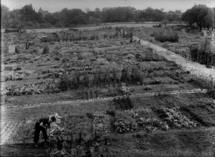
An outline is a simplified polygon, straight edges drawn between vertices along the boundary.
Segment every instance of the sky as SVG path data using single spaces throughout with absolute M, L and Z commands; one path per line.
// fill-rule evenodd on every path
M 80 8 L 84 10 L 88 9 L 93 10 L 96 8 L 112 7 L 125 6 L 131 6 L 136 8 L 137 9 L 144 9 L 148 7 L 156 8 L 161 9 L 161 8 L 165 10 L 165 11 L 174 10 L 180 10 L 184 11 L 189 8 L 196 4 L 205 4 L 209 7 L 215 7 L 215 0 L 1 0 L 1 3 L 7 6 L 10 10 L 20 8 L 27 4 L 32 4 L 35 9 L 37 10 L 41 7 L 42 9 L 47 10 L 51 12 L 59 11 L 64 8 L 72 9 L 73 8 Z

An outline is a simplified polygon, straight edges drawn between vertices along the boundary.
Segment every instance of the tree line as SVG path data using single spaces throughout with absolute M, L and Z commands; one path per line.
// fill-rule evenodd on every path
M 181 16 L 181 11 L 172 11 L 166 12 L 161 9 L 156 9 L 148 8 L 144 10 L 137 10 L 132 7 L 121 7 L 105 8 L 101 9 L 97 8 L 94 10 L 89 10 L 84 11 L 80 9 L 63 9 L 57 12 L 51 13 L 40 8 L 37 12 L 31 4 L 30 5 L 26 5 L 20 9 L 10 10 L 5 6 L 1 4 L 2 16 L 1 14 L 2 20 L 2 27 L 16 27 L 20 26 L 31 27 L 35 28 L 36 27 L 40 28 L 41 27 L 68 27 L 75 26 L 83 24 L 96 24 L 108 22 L 132 22 L 155 21 L 161 21 L 165 20 L 172 21 L 176 21 L 180 20 Z
M 142 10 L 138 10 L 132 7 L 121 7 L 105 8 L 101 9 L 97 8 L 94 10 L 89 10 L 84 11 L 80 9 L 63 9 L 57 12 L 51 13 L 40 8 L 37 12 L 31 4 L 30 5 L 26 5 L 20 9 L 10 10 L 5 6 L 1 4 L 1 10 L 2 26 L 6 28 L 11 27 L 19 27 L 23 26 L 29 28 L 59 27 L 70 27 L 85 24 L 96 24 L 108 22 L 142 22 L 147 21 L 170 22 L 180 22 L 182 21 L 188 24 L 190 27 L 202 29 L 203 28 L 209 28 L 214 26 L 215 16 L 214 17 L 215 8 L 210 8 L 205 5 L 196 5 L 184 12 L 178 10 L 174 11 L 165 11 L 162 9 L 157 9 L 149 8 Z

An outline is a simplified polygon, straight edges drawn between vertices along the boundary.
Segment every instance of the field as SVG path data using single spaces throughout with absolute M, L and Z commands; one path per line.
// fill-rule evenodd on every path
M 5 97 L 5 105 L 1 106 L 5 111 L 1 116 L 1 150 L 2 156 L 36 156 L 44 156 L 54 151 L 55 145 L 51 145 L 51 149 L 33 148 L 32 143 L 34 123 L 39 118 L 56 112 L 63 116 L 61 125 L 65 129 L 63 133 L 63 151 L 74 156 L 88 156 L 90 151 L 92 156 L 157 156 L 165 156 L 205 157 L 214 156 L 215 136 L 214 132 L 215 118 L 215 101 L 208 93 L 203 83 L 195 76 L 191 75 L 190 71 L 186 71 L 174 62 L 170 61 L 151 48 L 132 41 L 130 31 L 135 33 L 139 31 L 138 36 L 149 41 L 150 32 L 141 28 L 137 31 L 130 28 L 125 31 L 121 28 L 114 28 L 108 27 L 95 30 L 85 30 L 77 31 L 69 30 L 56 33 L 33 32 L 20 34 L 4 34 L 4 68 L 2 73 L 4 77 L 3 81 L 5 88 L 3 92 Z M 53 138 L 53 144 L 58 140 Z

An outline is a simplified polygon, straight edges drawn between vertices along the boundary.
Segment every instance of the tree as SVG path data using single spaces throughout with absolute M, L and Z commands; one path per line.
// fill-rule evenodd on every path
M 90 11 L 89 9 L 87 13 L 88 19 L 88 23 L 92 24 L 90 23 L 92 23 L 96 24 L 101 23 L 101 13 L 99 9 L 97 9 L 99 8 L 95 9 L 95 11 Z
M 9 22 L 8 19 L 9 21 L 9 8 L 1 4 L 1 13 L 2 25 L 4 26 L 8 26 Z
M 18 27 L 22 25 L 20 13 L 20 10 L 16 9 L 18 10 L 14 10 L 9 13 L 8 23 L 8 27 Z
M 30 5 L 26 5 L 20 9 L 16 9 L 11 11 L 5 6 L 1 5 L 2 13 L 1 18 L 2 16 L 2 27 L 18 27 L 21 25 L 34 28 L 37 27 L 45 27 L 49 26 L 62 27 L 67 27 L 79 25 L 84 24 L 98 24 L 102 22 L 126 22 L 137 21 L 135 22 L 142 21 L 161 21 L 165 20 L 172 21 L 176 21 L 180 20 L 181 16 L 181 11 L 174 11 L 166 12 L 161 9 L 156 9 L 148 8 L 144 10 L 137 10 L 132 7 L 120 7 L 104 8 L 101 10 L 97 8 L 93 11 L 89 10 L 89 9 L 85 12 L 80 9 L 63 9 L 60 11 L 51 13 L 40 8 L 37 12 L 33 7 L 30 3 Z M 202 22 L 206 25 L 211 25 L 211 22 L 209 20 L 213 12 L 209 12 L 205 18 L 206 22 Z M 202 12 L 203 16 L 205 12 Z M 193 24 L 193 21 L 190 23 Z
M 196 26 L 201 30 L 203 28 L 209 28 L 213 26 L 213 14 L 212 10 L 205 5 L 196 5 L 190 9 L 187 10 L 182 16 L 182 20 L 188 23 L 189 26 Z
M 181 19 L 182 14 L 181 11 L 177 10 L 175 11 L 170 11 L 166 13 L 166 20 L 171 21 L 180 21 Z
M 56 17 L 58 17 L 57 14 L 58 13 L 52 13 L 54 14 L 49 13 L 45 15 L 44 16 L 44 21 L 45 21 L 53 26 L 54 26 L 59 22 L 59 18 Z
M 82 24 L 86 24 L 88 21 L 88 19 L 86 13 L 85 13 L 80 9 L 74 9 L 70 10 L 65 8 L 65 9 L 62 10 L 58 15 L 59 20 L 64 26 L 68 27 L 74 25 Z
M 21 21 L 26 23 L 30 22 L 35 23 L 42 23 L 43 21 L 42 14 L 40 13 L 38 13 L 34 10 L 32 5 L 30 4 L 31 5 L 26 5 L 22 8 L 20 10 L 21 19 L 20 19 Z
M 102 16 L 103 20 L 101 21 L 106 22 L 125 22 L 134 21 L 135 13 L 135 9 L 131 7 L 117 7 L 113 8 L 104 8 L 102 12 Z
M 138 19 L 146 21 L 161 21 L 165 19 L 165 12 L 163 10 L 157 9 L 148 8 L 144 10 L 143 10 L 138 13 Z

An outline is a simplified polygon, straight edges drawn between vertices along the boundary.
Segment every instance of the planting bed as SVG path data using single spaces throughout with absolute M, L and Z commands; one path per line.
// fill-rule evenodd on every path
M 8 121 L 8 125 L 2 124 L 5 131 L 1 133 L 1 137 L 8 137 L 3 144 L 23 143 L 27 145 L 32 142 L 34 123 L 39 118 L 56 112 L 63 116 L 61 127 L 65 128 L 63 132 L 57 132 L 50 138 L 51 146 L 43 152 L 56 153 L 66 153 L 70 156 L 85 156 L 90 154 L 94 156 L 135 156 L 198 156 L 200 152 L 204 156 L 212 156 L 214 151 L 213 129 L 215 117 L 215 104 L 213 99 L 201 90 L 202 87 L 195 78 L 172 62 L 168 61 L 164 58 L 159 56 L 149 48 L 130 42 L 129 36 L 118 29 L 109 29 L 80 32 L 65 32 L 54 36 L 48 33 L 34 33 L 18 35 L 12 34 L 5 38 L 9 45 L 19 46 L 19 52 L 12 51 L 5 54 L 5 66 L 4 70 L 5 80 L 5 113 L 1 120 Z M 25 47 L 25 41 L 24 35 L 28 36 L 33 42 L 27 50 Z M 3 154 L 7 154 L 9 146 L 4 145 L 6 150 Z M 45 41 L 39 39 L 43 35 L 47 36 Z M 15 131 L 8 131 L 16 125 Z M 197 153 L 193 145 L 199 148 Z M 87 38 L 84 34 L 88 34 Z

